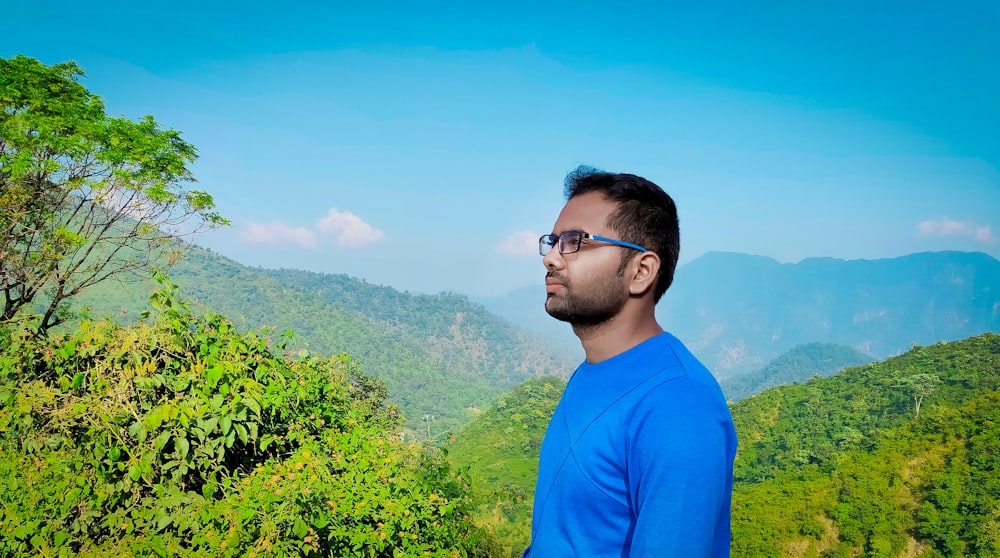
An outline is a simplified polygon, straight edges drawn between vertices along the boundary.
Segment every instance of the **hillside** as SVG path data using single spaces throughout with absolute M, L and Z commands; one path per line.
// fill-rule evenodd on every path
M 530 540 L 530 511 L 538 469 L 538 453 L 546 428 L 565 387 L 565 381 L 554 377 L 546 377 L 527 381 L 500 397 L 496 405 L 475 419 L 447 447 L 456 469 L 467 471 L 470 476 L 479 482 L 472 489 L 478 500 L 485 502 L 477 510 L 479 521 L 491 524 L 512 557 L 525 548 Z
M 375 285 L 344 275 L 325 274 L 294 270 L 261 270 L 265 274 L 286 286 L 318 297 L 345 310 L 358 313 L 367 319 L 408 337 L 420 340 L 437 362 L 450 369 L 458 369 L 486 378 L 490 384 L 508 387 L 518 384 L 526 375 L 535 376 L 541 373 L 557 373 L 555 366 L 561 366 L 569 357 L 568 353 L 551 349 L 545 343 L 468 299 L 465 295 L 450 293 L 427 295 L 402 292 L 387 286 Z M 571 366 L 558 370 L 559 375 L 566 375 L 576 363 L 574 358 Z
M 760 370 L 725 379 L 719 382 L 729 402 L 739 401 L 762 391 L 766 388 L 806 381 L 816 376 L 828 376 L 848 366 L 856 366 L 867 363 L 872 360 L 869 356 L 855 349 L 838 345 L 819 343 L 811 343 L 797 346 L 773 360 Z
M 185 245 L 186 255 L 170 269 L 171 279 L 181 287 L 182 295 L 194 301 L 196 306 L 230 316 L 242 329 L 255 330 L 265 325 L 279 332 L 294 330 L 293 348 L 328 354 L 345 352 L 357 359 L 368 373 L 385 381 L 390 391 L 390 399 L 401 405 L 412 430 L 437 435 L 469 420 L 469 409 L 491 404 L 498 395 L 530 377 L 569 373 L 576 361 L 458 294 L 413 295 L 348 277 L 295 271 L 274 271 L 251 268 L 194 246 Z M 78 308 L 89 308 L 91 316 L 115 315 L 119 321 L 131 321 L 149 307 L 147 298 L 153 287 L 149 281 L 123 285 L 107 282 L 80 296 L 75 302 Z
M 800 385 L 775 388 L 732 406 L 741 444 L 735 469 L 734 520 L 734 555 L 749 556 L 775 555 L 900 556 L 906 549 L 928 551 L 930 556 L 1000 556 L 996 525 L 1000 495 L 1000 375 L 1000 335 L 988 334 L 957 342 L 914 348 L 900 356 Z M 929 380 L 921 389 L 919 379 Z
M 986 254 L 961 252 L 916 253 L 896 258 L 871 260 L 842 260 L 830 258 L 810 258 L 787 265 L 767 257 L 733 253 L 710 252 L 678 268 L 675 281 L 656 308 L 660 324 L 684 341 L 720 380 L 756 370 L 797 345 L 816 342 L 848 346 L 879 359 L 901 354 L 914 343 L 927 344 L 961 339 L 987 332 L 1000 332 L 1000 261 Z M 532 287 L 511 292 L 508 296 L 481 299 L 487 307 L 523 327 L 554 338 L 563 346 L 574 347 L 572 334 L 544 313 L 544 290 Z
M 809 557 L 988 556 L 1000 555 L 1000 532 L 996 529 L 1000 506 L 1000 335 L 986 334 L 955 342 L 913 347 L 905 354 L 798 385 L 774 387 L 731 406 L 740 442 L 735 471 L 732 556 L 737 557 L 780 556 Z M 524 405 L 489 410 L 469 425 L 451 447 L 451 459 L 485 473 L 484 478 L 494 488 L 533 486 L 520 464 L 535 460 L 544 429 L 516 427 L 524 418 Z M 515 519 L 524 530 L 524 518 L 530 517 L 530 493 L 521 501 L 498 501 L 490 511 L 499 523 Z M 534 409 L 553 407 L 559 390 L 550 389 L 544 402 L 538 397 L 539 389 L 529 388 L 512 399 L 525 402 L 524 393 L 535 393 Z M 512 527 L 497 531 L 507 546 L 520 544 L 527 534 Z M 492 447 L 506 435 L 524 452 Z M 505 459 L 514 463 L 508 476 Z M 476 464 L 490 463 L 488 471 Z

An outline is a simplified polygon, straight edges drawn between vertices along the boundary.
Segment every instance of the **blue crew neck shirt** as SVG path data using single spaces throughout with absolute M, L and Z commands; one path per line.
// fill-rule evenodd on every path
M 570 379 L 546 431 L 541 450 L 533 511 L 531 544 L 523 554 L 525 558 L 596 557 L 728 557 L 730 545 L 730 505 L 737 440 L 729 408 L 715 378 L 674 336 L 665 332 L 599 364 L 582 363 Z

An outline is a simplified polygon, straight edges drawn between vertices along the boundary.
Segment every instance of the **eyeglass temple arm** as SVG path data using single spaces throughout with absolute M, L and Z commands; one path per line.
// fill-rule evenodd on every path
M 599 236 L 596 235 L 584 234 L 584 237 L 593 239 L 614 244 L 631 248 L 638 250 L 642 252 L 647 252 L 647 249 L 638 245 L 620 240 Z

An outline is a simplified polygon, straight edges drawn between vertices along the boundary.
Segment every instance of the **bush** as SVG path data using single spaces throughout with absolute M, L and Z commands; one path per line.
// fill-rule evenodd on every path
M 0 492 L 0 555 L 286 556 L 488 556 L 496 550 L 492 537 L 469 520 L 474 503 L 436 449 L 401 442 L 396 432 L 403 419 L 396 408 L 385 405 L 385 386 L 362 374 L 348 355 L 326 358 L 301 352 L 294 356 L 283 353 L 290 334 L 269 340 L 269 331 L 241 334 L 222 316 L 194 317 L 165 277 L 158 278 L 166 287 L 151 298 L 159 318 L 125 328 L 109 322 L 82 322 L 75 332 L 38 339 L 25 330 L 0 337 L 0 474 L 6 481 Z

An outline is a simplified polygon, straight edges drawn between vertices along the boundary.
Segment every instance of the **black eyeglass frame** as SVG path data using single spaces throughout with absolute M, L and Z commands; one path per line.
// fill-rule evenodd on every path
M 620 240 L 591 234 L 581 231 L 567 231 L 558 235 L 552 234 L 547 234 L 539 236 L 539 254 L 543 256 L 547 255 L 553 247 L 557 247 L 560 254 L 564 255 L 578 252 L 584 239 L 588 239 L 612 244 L 637 250 L 641 252 L 648 252 L 649 250 L 641 246 Z M 577 235 L 574 242 L 572 235 Z

